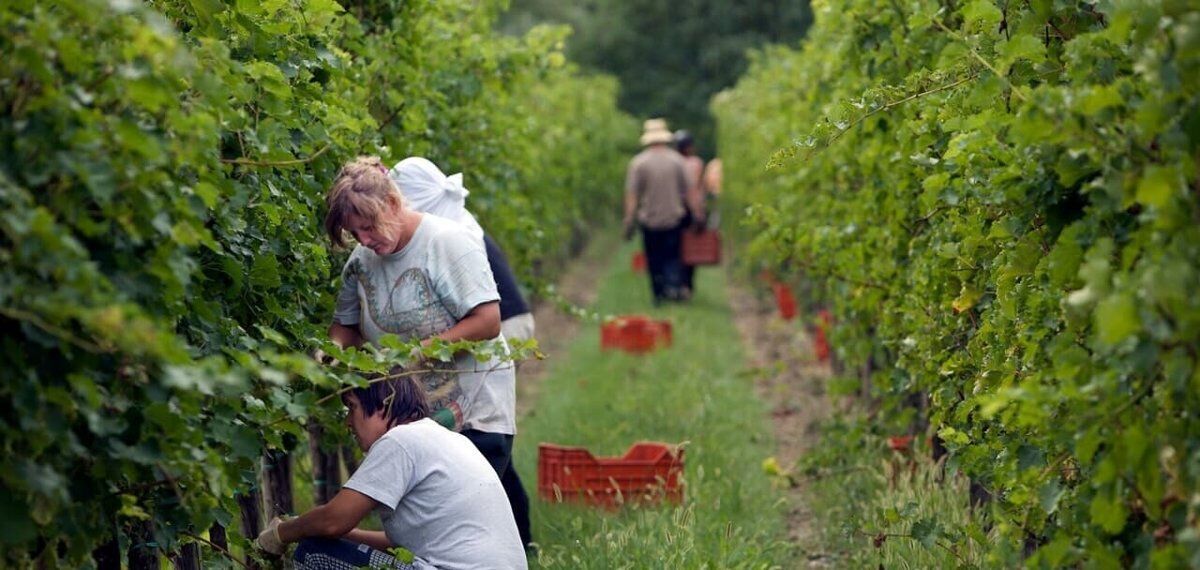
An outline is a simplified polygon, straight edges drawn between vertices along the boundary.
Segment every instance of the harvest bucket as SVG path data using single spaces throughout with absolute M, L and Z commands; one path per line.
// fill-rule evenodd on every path
M 716 265 L 720 263 L 720 254 L 721 247 L 719 233 L 715 230 L 709 230 L 693 231 L 689 229 L 682 233 L 681 257 L 684 264 L 689 266 Z

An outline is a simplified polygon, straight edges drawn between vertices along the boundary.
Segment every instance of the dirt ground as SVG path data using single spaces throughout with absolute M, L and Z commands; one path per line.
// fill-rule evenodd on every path
M 743 341 L 749 369 L 756 370 L 756 387 L 760 397 L 770 405 L 777 448 L 776 457 L 780 466 L 788 470 L 816 441 L 819 422 L 827 417 L 830 407 L 823 388 L 830 374 L 829 366 L 816 361 L 808 335 L 800 324 L 782 320 L 763 286 L 757 295 L 747 287 L 736 286 L 731 277 L 730 296 L 735 321 Z M 806 508 L 804 483 L 801 478 L 796 486 L 786 491 L 788 534 L 790 541 L 800 547 L 804 563 L 809 568 L 829 567 L 829 561 L 819 552 L 812 513 Z

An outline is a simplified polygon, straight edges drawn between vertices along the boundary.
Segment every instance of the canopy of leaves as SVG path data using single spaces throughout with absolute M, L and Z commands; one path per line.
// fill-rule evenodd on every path
M 708 157 L 716 153 L 715 134 L 707 106 L 712 95 L 732 85 L 746 69 L 746 51 L 770 43 L 793 43 L 804 35 L 812 19 L 807 1 L 776 0 L 744 2 L 725 0 L 696 0 L 676 3 L 657 0 L 620 0 L 577 2 L 563 2 L 556 0 L 513 0 L 511 8 L 501 16 L 501 28 L 517 34 L 540 22 L 568 23 L 575 31 L 566 48 L 571 59 L 583 65 L 612 74 L 620 80 L 620 106 L 631 114 L 645 118 L 659 116 L 667 118 L 672 128 L 689 128 L 696 136 L 699 149 Z

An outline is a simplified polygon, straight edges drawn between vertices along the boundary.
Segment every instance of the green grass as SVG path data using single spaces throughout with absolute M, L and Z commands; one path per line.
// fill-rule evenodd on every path
M 669 349 L 641 356 L 599 351 L 599 325 L 587 323 L 564 353 L 549 355 L 553 360 L 533 410 L 520 420 L 514 458 L 531 494 L 535 540 L 542 547 L 535 568 L 758 568 L 778 566 L 788 559 L 780 492 L 773 488 L 759 465 L 774 449 L 766 406 L 755 396 L 751 377 L 743 372 L 743 353 L 726 297 L 725 277 L 720 269 L 701 269 L 697 275 L 698 295 L 690 304 L 651 308 L 647 275 L 631 273 L 628 262 L 636 246 L 627 243 L 608 257 L 610 267 L 597 285 L 599 293 L 593 309 L 601 314 L 644 313 L 673 320 L 675 342 Z M 628 507 L 616 512 L 542 501 L 535 496 L 538 442 L 586 446 L 596 455 L 619 455 L 639 439 L 686 443 L 685 499 L 680 506 Z

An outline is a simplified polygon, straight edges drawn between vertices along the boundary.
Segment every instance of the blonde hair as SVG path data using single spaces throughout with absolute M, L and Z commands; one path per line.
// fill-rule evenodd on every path
M 361 156 L 342 166 L 326 198 L 327 212 L 324 222 L 325 229 L 332 243 L 339 247 L 345 246 L 345 228 L 348 216 L 353 215 L 365 219 L 393 237 L 401 226 L 398 216 L 391 215 L 404 207 L 403 197 L 390 180 L 385 167 L 378 156 Z

